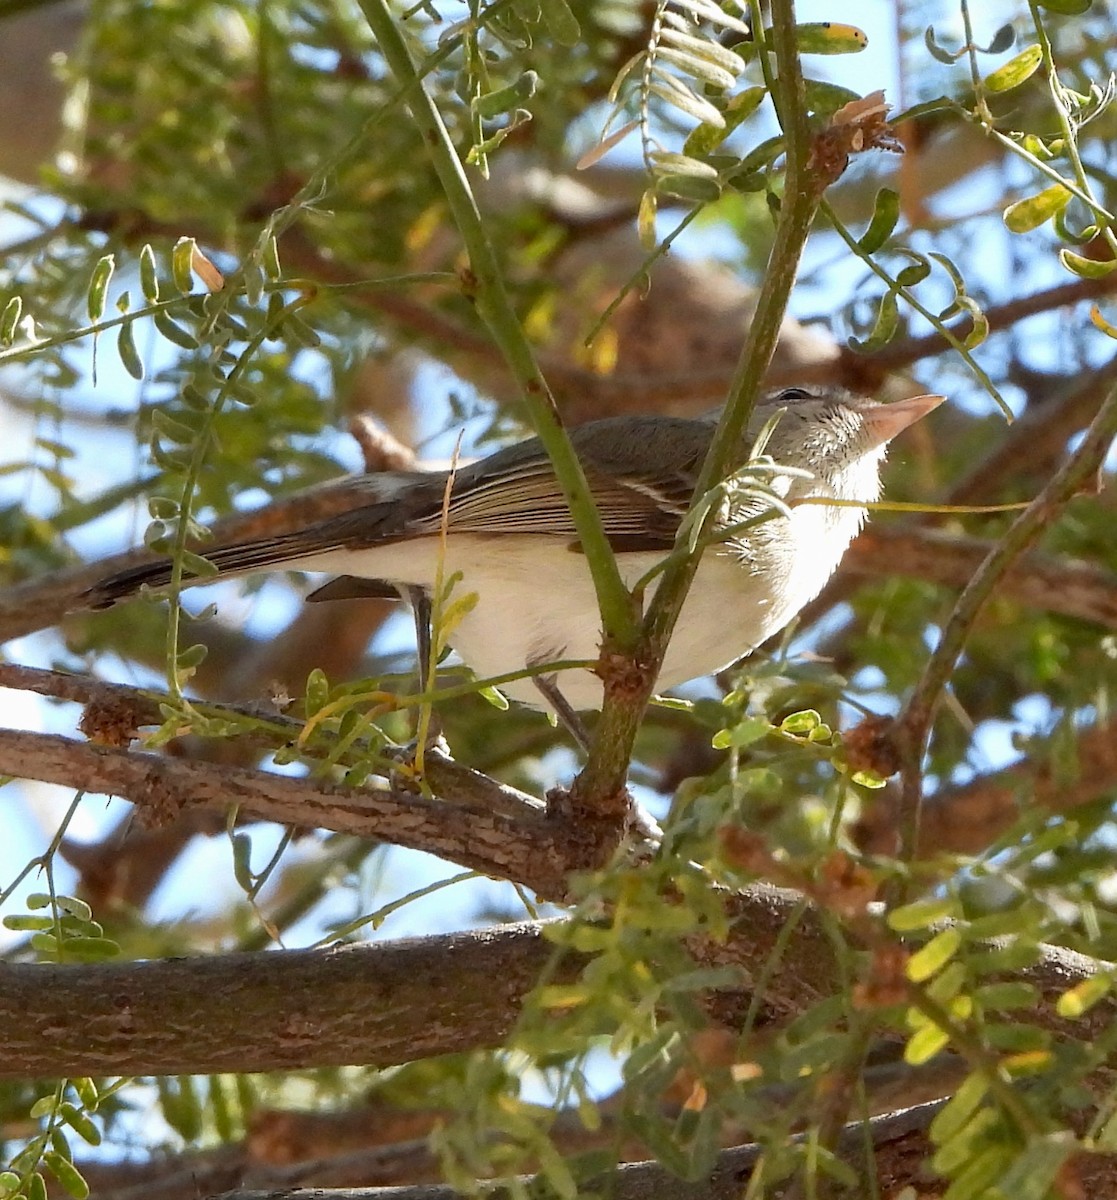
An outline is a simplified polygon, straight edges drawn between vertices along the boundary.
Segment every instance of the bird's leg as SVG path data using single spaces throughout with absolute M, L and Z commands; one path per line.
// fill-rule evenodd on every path
M 554 712 L 559 721 L 584 753 L 589 754 L 589 736 L 581 719 L 562 694 L 557 685 L 554 675 L 537 675 L 532 678 L 535 685 Z
M 425 693 L 433 682 L 432 643 L 431 625 L 432 617 L 431 599 L 425 589 L 415 585 L 407 585 L 401 588 L 413 612 L 417 642 L 418 670 L 420 690 Z

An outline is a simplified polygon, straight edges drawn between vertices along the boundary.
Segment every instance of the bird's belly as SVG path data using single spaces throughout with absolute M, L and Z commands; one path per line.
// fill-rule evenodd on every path
M 478 599 L 443 636 L 480 678 L 489 678 L 560 660 L 596 661 L 602 643 L 596 594 L 585 557 L 554 537 L 457 535 L 448 539 L 441 567 L 444 582 L 461 573 L 442 608 L 474 592 Z M 822 588 L 850 539 L 832 535 L 815 541 L 810 555 L 799 555 L 791 564 L 760 548 L 749 566 L 727 547 L 711 548 L 703 557 L 667 651 L 657 685 L 662 690 L 725 668 L 783 627 Z M 440 540 L 434 537 L 317 557 L 299 566 L 434 588 L 440 553 Z M 554 681 L 575 710 L 601 707 L 602 682 L 586 667 L 558 670 Z M 655 553 L 618 554 L 618 566 L 626 586 L 632 586 L 663 557 Z M 500 684 L 507 696 L 533 707 L 547 707 L 529 677 Z

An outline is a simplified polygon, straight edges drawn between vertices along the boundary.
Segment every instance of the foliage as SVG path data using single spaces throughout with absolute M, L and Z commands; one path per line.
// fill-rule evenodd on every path
M 890 393 L 948 392 L 952 411 L 904 444 L 886 475 L 886 500 L 990 505 L 990 511 L 875 515 L 923 549 L 916 562 L 872 548 L 794 630 L 724 679 L 650 707 L 628 775 L 665 829 L 658 846 L 586 854 L 561 895 L 531 896 L 528 878 L 482 887 L 474 870 L 437 881 L 375 839 L 261 826 L 236 809 L 206 826 L 233 899 L 215 913 L 195 878 L 179 878 L 170 920 L 151 901 L 163 870 L 142 885 L 100 880 L 69 828 L 93 801 L 80 791 L 39 855 L 0 881 L 10 962 L 90 964 L 368 939 L 417 911 L 432 928 L 508 923 L 561 900 L 547 969 L 499 1046 L 362 1068 L 12 1082 L 0 1088 L 0 1120 L 10 1163 L 0 1195 L 45 1196 L 47 1174 L 78 1198 L 101 1143 L 179 1150 L 237 1142 L 261 1108 L 384 1105 L 424 1114 L 443 1177 L 465 1193 L 498 1176 L 518 1195 L 532 1170 L 559 1196 L 604 1193 L 619 1159 L 653 1157 L 673 1176 L 706 1181 L 729 1145 L 758 1145 L 745 1196 L 881 1194 L 871 1136 L 877 1068 L 954 1064 L 920 1149 L 949 1200 L 1066 1197 L 1115 1146 L 1110 961 L 1116 959 L 1111 753 L 1116 558 L 1109 495 L 1057 490 L 1056 470 L 1112 387 L 1115 36 L 1100 0 L 1021 0 L 985 14 L 966 3 L 904 7 L 898 155 L 857 151 L 892 144 L 869 79 L 855 92 L 831 76 L 891 31 L 795 21 L 790 2 L 501 0 L 403 5 L 98 0 L 57 65 L 69 94 L 57 157 L 44 146 L 33 192 L 7 202 L 0 293 L 0 352 L 13 454 L 1 466 L 0 619 L 44 584 L 141 538 L 174 561 L 169 613 L 145 599 L 13 641 L 9 657 L 95 678 L 138 678 L 148 707 L 122 740 L 88 710 L 81 731 L 114 748 L 143 728 L 142 749 L 303 774 L 323 787 L 375 788 L 453 810 L 410 738 L 443 730 L 460 763 L 539 798 L 574 774 L 562 735 L 451 664 L 425 689 L 374 600 L 306 645 L 291 611 L 301 579 L 268 584 L 249 606 L 218 592 L 221 612 L 178 598 L 188 576 L 205 573 L 208 530 L 354 467 L 344 422 L 376 413 L 416 444 L 462 423 L 481 446 L 537 426 L 569 490 L 610 633 L 631 649 L 640 634 L 573 460 L 538 379 L 546 378 L 558 411 L 704 410 L 734 384 L 744 307 L 769 318 L 800 253 L 772 233 L 797 198 L 785 189 L 788 156 L 815 172 L 832 139 L 857 163 L 823 196 L 792 308 L 826 332 L 815 357 L 774 367 Z M 762 881 L 796 894 L 754 971 L 738 953 L 763 907 Z M 1022 538 L 1016 507 L 1048 487 L 1039 540 L 1015 566 L 984 557 Z M 448 574 L 435 601 L 436 658 L 475 599 Z M 1040 978 L 1050 944 L 1086 955 L 1092 966 L 1055 991 Z M 742 300 L 717 270 L 667 253 L 690 245 L 719 256 L 761 293 Z M 96 817 L 100 863 L 128 862 L 129 848 Z M 973 575 L 995 585 L 981 610 L 954 606 Z M 776 65 L 784 34 L 802 57 L 803 88 Z M 794 1005 L 787 1000 L 787 971 L 805 973 Z

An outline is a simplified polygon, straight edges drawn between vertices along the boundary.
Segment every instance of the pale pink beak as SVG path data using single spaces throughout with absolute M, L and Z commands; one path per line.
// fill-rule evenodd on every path
M 874 446 L 888 443 L 901 432 L 939 406 L 946 399 L 943 395 L 929 394 L 909 398 L 889 404 L 881 404 L 865 410 L 863 414 L 864 426 Z

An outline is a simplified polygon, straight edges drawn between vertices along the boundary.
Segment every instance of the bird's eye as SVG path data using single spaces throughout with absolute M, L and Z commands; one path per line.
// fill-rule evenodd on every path
M 790 387 L 784 389 L 779 392 L 776 398 L 779 403 L 803 400 L 813 398 L 813 393 L 806 389 L 801 387 Z

